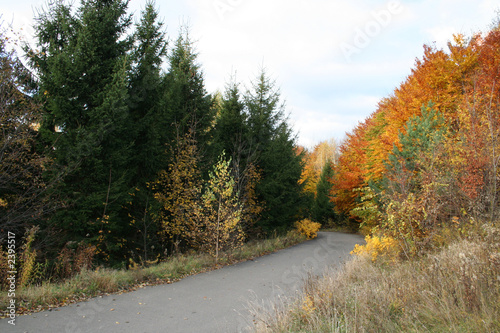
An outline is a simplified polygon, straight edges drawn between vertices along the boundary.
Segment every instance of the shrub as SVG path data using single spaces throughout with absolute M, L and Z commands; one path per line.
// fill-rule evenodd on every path
M 304 219 L 295 223 L 295 227 L 299 233 L 305 236 L 309 239 L 312 239 L 317 237 L 317 233 L 322 225 L 320 223 L 314 222 L 308 219 Z
M 38 266 L 36 264 L 37 251 L 32 248 L 32 244 L 39 229 L 38 227 L 33 227 L 26 231 L 25 238 L 25 243 L 21 246 L 22 251 L 20 257 L 20 272 L 18 278 L 18 285 L 22 287 L 30 284 L 31 279 L 37 275 L 37 270 Z
M 398 257 L 400 252 L 400 248 L 398 242 L 393 238 L 389 236 L 371 236 L 369 235 L 365 237 L 366 245 L 356 245 L 354 249 L 351 253 L 360 256 L 367 256 L 374 262 L 378 260 L 384 261 L 388 260 L 394 262 Z

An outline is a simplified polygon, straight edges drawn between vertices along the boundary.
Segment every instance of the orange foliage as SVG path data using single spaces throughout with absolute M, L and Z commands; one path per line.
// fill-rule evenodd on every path
M 368 145 L 365 136 L 373 121 L 373 115 L 364 122 L 357 125 L 352 134 L 347 134 L 347 138 L 340 147 L 340 157 L 338 163 L 334 168 L 335 172 L 332 181 L 334 185 L 332 189 L 332 197 L 338 212 L 345 213 L 349 216 L 351 210 L 355 208 L 355 201 L 357 194 L 353 190 L 361 187 L 365 179 L 366 149 Z
M 417 59 L 411 73 L 392 95 L 381 100 L 376 111 L 349 134 L 340 148 L 341 155 L 335 169 L 333 181 L 332 198 L 338 211 L 355 219 L 359 219 L 350 212 L 362 204 L 360 189 L 383 179 L 387 171 L 385 162 L 395 146 L 399 148 L 399 134 L 404 133 L 406 124 L 411 117 L 421 115 L 421 107 L 433 101 L 435 109 L 446 118 L 446 126 L 449 130 L 445 146 L 450 160 L 444 163 L 452 170 L 458 184 L 469 206 L 485 191 L 485 186 L 489 186 L 491 194 L 482 196 L 492 198 L 492 204 L 498 201 L 496 179 L 500 169 L 500 68 L 500 31 L 494 29 L 484 37 L 478 34 L 467 39 L 462 35 L 455 35 L 448 45 L 448 51 L 439 50 L 432 46 L 424 45 L 423 59 Z

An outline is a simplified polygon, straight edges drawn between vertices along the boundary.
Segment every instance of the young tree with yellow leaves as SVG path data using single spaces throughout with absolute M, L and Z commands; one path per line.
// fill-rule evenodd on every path
M 188 132 L 183 138 L 179 138 L 176 149 L 173 153 L 174 156 L 173 161 L 166 170 L 161 171 L 157 180 L 150 185 L 154 193 L 154 197 L 160 204 L 160 208 L 156 214 L 155 218 L 162 224 L 166 237 L 170 240 L 177 251 L 180 244 L 184 242 L 191 246 L 196 246 L 196 222 L 199 218 L 200 214 L 198 204 L 202 186 L 200 172 L 198 168 L 199 156 L 196 142 L 193 136 L 192 132 Z
M 225 160 L 225 153 L 222 153 L 212 171 L 209 172 L 209 179 L 201 199 L 202 209 L 203 214 L 199 216 L 198 225 L 198 238 L 202 249 L 215 256 L 217 263 L 220 251 L 236 247 L 242 244 L 244 237 L 241 225 L 242 217 L 242 208 L 235 190 L 235 182 L 231 174 L 230 166 L 231 160 Z

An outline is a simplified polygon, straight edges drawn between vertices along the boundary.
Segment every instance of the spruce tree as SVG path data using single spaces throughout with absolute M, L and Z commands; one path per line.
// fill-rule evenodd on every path
M 262 214 L 261 226 L 267 230 L 290 227 L 298 216 L 302 205 L 301 187 L 298 183 L 302 170 L 302 156 L 296 153 L 295 138 L 287 122 L 284 105 L 280 100 L 280 93 L 275 87 L 275 83 L 269 79 L 264 70 L 253 85 L 253 91 L 247 91 L 245 102 L 248 112 L 248 119 L 247 124 L 249 129 L 248 142 L 256 148 L 257 159 L 256 163 L 262 174 L 262 178 L 255 188 L 259 199 L 266 207 Z
M 180 34 L 169 57 L 169 72 L 165 78 L 165 90 L 164 103 L 170 118 L 170 126 L 176 130 L 172 132 L 171 138 L 173 142 L 177 137 L 181 137 L 190 132 L 192 132 L 202 154 L 206 151 L 208 142 L 209 142 L 215 114 L 213 106 L 213 99 L 207 92 L 205 88 L 204 78 L 200 66 L 197 62 L 197 56 L 187 28 L 181 29 Z
M 129 96 L 130 94 L 131 134 L 134 139 L 132 167 L 134 167 L 135 178 L 138 182 L 143 183 L 150 181 L 165 164 L 164 155 L 167 127 L 164 111 L 161 104 L 162 88 L 162 66 L 167 54 L 167 42 L 162 23 L 158 19 L 158 13 L 150 1 L 142 12 L 141 21 L 137 26 L 134 36 L 135 44 L 132 54 L 133 65 L 131 73 Z
M 214 138 L 214 144 L 219 154 L 224 151 L 233 159 L 240 160 L 250 154 L 251 147 L 245 140 L 248 134 L 248 130 L 246 125 L 247 115 L 245 111 L 245 105 L 240 95 L 238 84 L 233 80 L 226 85 L 226 90 L 222 99 L 219 112 L 216 119 L 216 124 Z
M 129 92 L 130 122 L 129 134 L 132 139 L 131 153 L 129 167 L 132 174 L 129 193 L 131 198 L 126 206 L 126 212 L 131 222 L 131 227 L 126 238 L 129 244 L 128 249 L 142 260 L 147 261 L 151 247 L 161 250 L 156 236 L 161 228 L 152 216 L 155 202 L 153 194 L 147 184 L 155 180 L 159 171 L 168 163 L 165 144 L 169 141 L 169 126 L 165 109 L 162 104 L 163 80 L 162 66 L 167 54 L 167 42 L 162 22 L 158 18 L 158 13 L 152 2 L 148 2 L 141 14 L 140 22 L 136 26 L 134 36 L 134 49 L 131 55 L 132 61 Z
M 130 48 L 130 40 L 124 35 L 132 19 L 126 14 L 127 2 L 120 0 L 84 0 L 76 11 L 62 2 L 50 3 L 47 10 L 39 15 L 36 26 L 39 52 L 31 51 L 32 58 L 39 75 L 41 91 L 45 99 L 44 120 L 42 124 L 42 133 L 54 159 L 56 168 L 66 168 L 70 170 L 63 180 L 63 185 L 56 190 L 65 198 L 65 209 L 59 211 L 51 220 L 53 227 L 63 229 L 71 241 L 85 240 L 99 243 L 101 254 L 118 251 L 121 244 L 110 240 L 111 235 L 119 235 L 126 226 L 117 214 L 125 200 L 130 175 L 127 170 L 130 142 L 127 131 L 128 113 L 127 94 L 129 62 L 127 54 Z
M 317 188 L 316 195 L 314 200 L 312 209 L 312 213 L 314 220 L 324 225 L 325 225 L 331 222 L 336 222 L 338 219 L 338 217 L 334 210 L 334 205 L 330 198 L 330 193 L 332 186 L 330 180 L 333 176 L 334 172 L 330 161 L 327 161 L 324 166 L 321 173 L 319 182 L 316 187 Z

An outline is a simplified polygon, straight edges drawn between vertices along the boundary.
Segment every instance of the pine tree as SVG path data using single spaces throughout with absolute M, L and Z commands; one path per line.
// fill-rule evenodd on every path
M 423 161 L 427 158 L 429 154 L 433 154 L 434 151 L 444 138 L 445 130 L 446 130 L 444 117 L 433 108 L 434 104 L 430 102 L 427 106 L 422 106 L 421 111 L 421 116 L 415 116 L 409 119 L 405 127 L 405 133 L 399 133 L 399 139 L 400 147 L 394 145 L 392 153 L 389 154 L 386 164 L 387 172 L 387 176 L 383 182 L 383 186 L 390 192 L 394 191 L 406 195 L 419 189 L 420 183 L 419 173 L 425 166 Z

